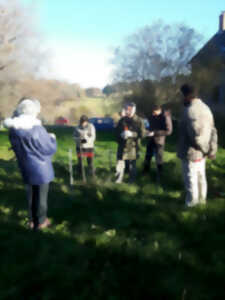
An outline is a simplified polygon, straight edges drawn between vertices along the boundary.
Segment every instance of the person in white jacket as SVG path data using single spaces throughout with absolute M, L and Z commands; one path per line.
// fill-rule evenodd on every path
M 82 168 L 82 160 L 83 158 L 87 158 L 88 168 L 89 172 L 92 177 L 95 175 L 94 164 L 94 145 L 96 138 L 96 131 L 94 125 L 90 123 L 87 116 L 83 115 L 80 119 L 79 125 L 76 128 L 75 126 L 74 137 L 76 145 L 76 149 L 78 158 L 78 171 L 81 176 Z

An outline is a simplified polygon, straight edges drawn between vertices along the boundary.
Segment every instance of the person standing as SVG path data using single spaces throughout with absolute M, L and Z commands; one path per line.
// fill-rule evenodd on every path
M 152 113 L 148 119 L 150 126 L 150 130 L 147 135 L 147 141 L 146 154 L 144 164 L 144 173 L 148 173 L 150 169 L 152 159 L 155 154 L 159 177 L 162 173 L 163 169 L 163 157 L 166 139 L 166 137 L 172 134 L 173 129 L 171 115 L 169 111 L 163 111 L 161 106 L 155 105 L 152 110 Z
M 126 162 L 129 170 L 130 182 L 134 181 L 136 177 L 136 161 L 138 157 L 139 153 L 139 146 L 140 140 L 144 137 L 145 131 L 144 123 L 141 118 L 136 115 L 136 106 L 133 102 L 125 105 L 120 121 L 119 121 L 116 129 L 116 133 L 118 145 L 117 157 L 116 174 L 116 183 L 121 183 L 123 180 L 125 168 L 125 164 Z
M 183 97 L 184 110 L 180 122 L 180 130 L 177 156 L 181 159 L 186 193 L 186 201 L 185 199 L 186 206 L 191 207 L 200 204 L 205 204 L 207 196 L 206 162 L 206 158 L 214 159 L 217 151 L 217 131 L 214 124 L 214 119 L 211 111 L 207 105 L 200 99 L 196 97 L 196 90 L 194 86 L 185 83 L 181 88 L 181 90 Z
M 76 145 L 76 149 L 78 158 L 78 171 L 80 176 L 82 173 L 82 166 L 83 158 L 87 158 L 87 159 L 89 174 L 93 177 L 95 176 L 94 163 L 94 145 L 96 138 L 96 132 L 95 128 L 93 124 L 89 123 L 88 117 L 86 115 L 82 115 L 80 119 L 79 124 L 75 129 L 74 133 L 74 137 Z
M 41 108 L 39 101 L 28 99 L 24 99 L 17 105 L 15 116 L 4 121 L 4 126 L 9 129 L 9 138 L 17 159 L 20 170 L 22 174 L 23 180 L 27 188 L 28 201 L 29 207 L 29 227 L 36 230 L 50 226 L 50 222 L 47 216 L 47 211 L 48 207 L 47 203 L 49 188 L 49 184 L 54 178 L 54 172 L 51 160 L 53 155 L 56 151 L 57 146 L 56 143 L 56 138 L 54 134 L 49 134 L 42 125 L 40 120 L 37 117 L 40 112 Z

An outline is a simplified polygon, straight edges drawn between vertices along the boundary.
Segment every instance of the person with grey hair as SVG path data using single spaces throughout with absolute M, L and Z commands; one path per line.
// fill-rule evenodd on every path
M 12 149 L 15 153 L 22 176 L 27 189 L 29 209 L 29 224 L 30 228 L 35 230 L 45 228 L 49 226 L 50 222 L 47 216 L 47 201 L 49 188 L 49 184 L 54 178 L 54 172 L 51 159 L 57 148 L 56 142 L 56 138 L 54 134 L 49 134 L 43 126 L 41 122 L 37 117 L 41 110 L 40 104 L 38 100 L 27 99 L 23 99 L 18 105 L 14 113 L 14 117 L 9 118 L 4 121 L 4 126 L 9 129 L 9 137 L 12 147 Z

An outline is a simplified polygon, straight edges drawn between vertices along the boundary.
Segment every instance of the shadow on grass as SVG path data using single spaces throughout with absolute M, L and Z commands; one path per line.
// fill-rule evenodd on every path
M 82 184 L 78 181 L 72 189 L 68 184 L 69 175 L 66 167 L 59 162 L 55 162 L 56 181 L 52 183 L 49 196 L 49 213 L 53 226 L 45 231 L 36 234 L 26 229 L 24 222 L 27 204 L 22 182 L 18 174 L 15 162 L 1 160 L 0 183 L 2 187 L 0 205 L 0 250 L 1 255 L 0 274 L 0 299 L 13 299 L 50 300 L 66 298 L 71 299 L 114 299 L 193 300 L 216 300 L 224 299 L 225 256 L 224 252 L 225 204 L 223 199 L 212 198 L 207 206 L 187 210 L 183 206 L 183 201 L 179 191 L 183 189 L 179 163 L 175 161 L 166 163 L 163 180 L 164 191 L 158 190 L 153 180 L 142 177 L 138 179 L 137 185 L 116 185 L 106 180 L 107 171 L 99 167 L 97 183 Z M 210 176 L 221 176 L 221 167 L 217 163 L 210 165 Z
M 169 299 L 174 300 L 178 299 L 209 300 L 224 298 L 224 275 L 225 265 L 224 244 L 224 217 L 225 208 L 224 204 L 207 209 L 199 208 L 186 211 L 171 203 L 174 200 L 155 195 L 156 203 L 143 199 L 139 192 L 131 191 L 125 187 L 102 189 L 93 185 L 85 187 L 80 186 L 78 191 L 62 191 L 54 183 L 50 197 L 50 208 L 49 213 L 53 220 L 53 226 L 44 232 L 34 233 L 24 228 L 20 223 L 19 217 L 15 218 L 15 212 L 0 210 L 0 234 L 1 242 L 0 246 L 2 261 L 0 267 L 1 278 L 0 285 L 0 299 L 62 299 L 66 294 L 69 299 Z M 6 207 L 15 206 L 15 199 L 6 205 L 6 201 L 1 201 Z

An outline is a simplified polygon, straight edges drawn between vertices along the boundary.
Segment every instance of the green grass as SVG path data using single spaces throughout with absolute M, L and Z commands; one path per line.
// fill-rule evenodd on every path
M 180 164 L 175 155 L 175 136 L 169 137 L 165 157 L 165 172 L 163 180 L 163 189 L 156 185 L 154 168 L 151 176 L 142 177 L 140 173 L 136 184 L 132 185 L 125 184 L 117 185 L 113 183 L 113 174 L 109 160 L 109 151 L 112 151 L 113 165 L 115 165 L 116 144 L 112 134 L 98 134 L 96 152 L 97 181 L 84 185 L 74 173 L 76 181 L 74 187 L 69 186 L 68 160 L 67 153 L 69 148 L 74 149 L 74 165 L 76 161 L 74 145 L 72 138 L 72 128 L 63 128 L 55 129 L 49 128 L 49 131 L 55 131 L 58 139 L 58 151 L 54 158 L 56 178 L 52 184 L 49 196 L 49 213 L 53 226 L 42 232 L 34 233 L 26 228 L 27 206 L 23 184 L 12 152 L 8 150 L 9 144 L 6 132 L 0 132 L 0 186 L 1 190 L 0 209 L 0 251 L 1 255 L 0 272 L 0 299 L 52 300 L 57 299 L 94 299 L 115 300 L 119 299 L 162 300 L 212 300 L 225 298 L 224 284 L 225 272 L 225 233 L 225 199 L 221 196 L 225 191 L 224 180 L 225 158 L 225 150 L 220 148 L 217 160 L 208 163 L 209 196 L 207 205 L 185 210 Z M 144 147 L 138 164 L 139 172 L 143 161 Z

